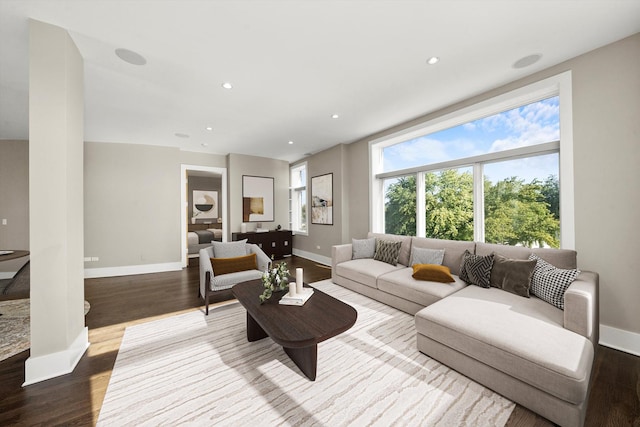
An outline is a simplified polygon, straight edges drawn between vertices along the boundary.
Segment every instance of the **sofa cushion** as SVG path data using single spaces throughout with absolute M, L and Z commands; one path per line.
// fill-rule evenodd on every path
M 474 253 L 476 243 L 471 241 L 457 241 L 436 239 L 430 238 L 412 237 L 411 248 L 417 247 L 420 248 L 441 249 L 445 250 L 444 256 L 442 264 L 450 268 L 452 274 L 456 275 L 460 275 L 460 268 L 465 250 Z
M 404 268 L 392 271 L 382 275 L 378 279 L 378 289 L 388 293 L 416 303 L 425 306 L 429 305 L 444 298 L 465 287 L 467 285 L 458 277 L 453 274 L 454 282 L 450 283 L 442 283 L 438 282 L 417 280 L 412 277 L 413 272 L 412 268 Z
M 391 241 L 398 241 L 402 242 L 400 251 L 398 259 L 398 263 L 402 264 L 404 266 L 409 266 L 410 257 L 412 240 L 412 236 L 403 236 L 390 234 L 376 233 L 369 232 L 368 235 L 369 238 L 374 237 L 377 239 L 381 239 Z
M 563 312 L 538 298 L 523 298 L 496 288 L 485 289 L 469 286 L 417 312 L 415 319 L 417 332 L 563 400 L 576 404 L 581 403 L 586 396 L 594 354 L 593 346 L 587 338 L 563 328 Z
M 401 246 L 401 242 L 397 241 L 389 241 L 380 239 L 376 239 L 376 249 L 374 255 L 374 260 L 380 261 L 396 266 L 397 264 Z
M 403 269 L 407 268 L 400 265 L 396 266 L 371 259 L 358 259 L 344 262 L 337 264 L 336 269 L 336 274 L 359 283 L 369 286 L 373 288 L 377 288 L 377 279 L 380 275 L 399 269 Z
M 368 238 L 366 239 L 352 239 L 352 259 L 369 258 L 373 258 L 375 253 L 376 245 L 376 238 Z
M 412 245 L 411 252 L 410 266 L 418 264 L 433 264 L 442 265 L 444 257 L 445 251 L 444 249 L 436 249 L 413 247 Z
M 519 246 L 514 246 L 477 242 L 475 248 L 475 255 L 488 255 L 492 253 L 499 254 L 508 258 L 528 260 L 529 255 L 533 253 L 546 261 L 559 268 L 570 269 L 577 267 L 577 253 L 575 250 L 565 249 L 543 248 L 530 248 Z
M 563 269 L 557 268 L 534 254 L 532 254 L 529 259 L 537 261 L 533 274 L 531 288 L 531 292 L 543 300 L 564 311 L 564 295 L 569 286 L 579 274 L 579 270 L 575 269 Z
M 257 270 L 256 253 L 237 257 L 227 258 L 211 258 L 212 267 L 215 275 L 220 275 L 249 270 Z
M 231 242 L 220 242 L 212 241 L 213 251 L 215 258 L 229 258 L 247 255 L 247 239 L 243 239 L 243 240 Z
M 448 267 L 436 264 L 414 264 L 412 267 L 413 272 L 412 277 L 417 280 L 430 281 L 445 283 L 450 283 L 455 281 L 451 275 L 450 271 Z
M 533 272 L 537 262 L 533 260 L 524 260 L 507 258 L 495 253 L 493 265 L 491 272 L 490 279 L 491 286 L 496 287 L 523 297 L 529 297 L 529 292 Z
M 472 254 L 467 250 L 464 254 L 462 264 L 460 268 L 460 278 L 468 284 L 471 284 L 485 288 L 490 288 L 490 278 L 494 255 L 493 254 L 482 256 Z

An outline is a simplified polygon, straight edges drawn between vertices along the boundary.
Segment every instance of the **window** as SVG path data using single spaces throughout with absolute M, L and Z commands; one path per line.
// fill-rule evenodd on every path
M 290 225 L 291 230 L 297 233 L 304 234 L 308 234 L 307 207 L 307 191 L 306 193 L 307 182 L 306 163 L 302 163 L 291 167 L 290 170 Z
M 513 245 L 559 247 L 572 248 L 574 244 L 573 229 L 573 198 L 570 72 L 555 77 L 447 115 L 433 121 L 370 143 L 371 165 L 371 209 L 372 231 L 422 236 L 455 240 L 473 240 Z M 560 137 L 560 128 L 569 130 Z

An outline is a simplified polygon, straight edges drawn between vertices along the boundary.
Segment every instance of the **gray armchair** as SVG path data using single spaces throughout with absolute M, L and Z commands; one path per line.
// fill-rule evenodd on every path
M 199 251 L 199 261 L 200 277 L 199 296 L 205 299 L 205 311 L 208 316 L 209 310 L 209 298 L 217 292 L 232 288 L 235 284 L 251 280 L 260 279 L 264 271 L 268 268 L 270 261 L 269 257 L 255 244 L 245 243 L 246 254 L 256 253 L 257 270 L 249 270 L 219 275 L 215 275 L 211 263 L 211 258 L 215 258 L 214 246 L 204 248 Z M 220 247 L 226 243 L 216 243 L 215 246 Z M 231 245 L 238 245 L 239 242 L 230 242 Z

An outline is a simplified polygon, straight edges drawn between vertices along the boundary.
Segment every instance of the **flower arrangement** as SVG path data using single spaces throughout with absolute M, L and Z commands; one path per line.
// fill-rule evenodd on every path
M 289 280 L 289 271 L 285 262 L 283 262 L 272 268 L 271 263 L 262 276 L 262 282 L 265 288 L 262 294 L 259 298 L 261 303 L 263 303 L 270 298 L 274 292 L 287 289 Z

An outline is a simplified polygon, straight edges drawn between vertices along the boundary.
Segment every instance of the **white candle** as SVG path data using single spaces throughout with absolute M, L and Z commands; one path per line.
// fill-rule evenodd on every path
M 295 297 L 296 295 L 296 288 L 297 284 L 294 282 L 289 282 L 289 291 L 288 295 L 291 297 Z
M 241 233 L 246 233 L 246 225 L 245 223 L 241 223 L 240 228 Z
M 303 293 L 303 269 L 301 268 L 296 268 L 296 291 L 299 295 Z

